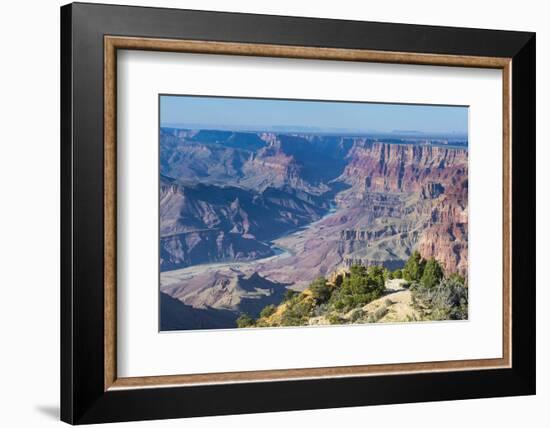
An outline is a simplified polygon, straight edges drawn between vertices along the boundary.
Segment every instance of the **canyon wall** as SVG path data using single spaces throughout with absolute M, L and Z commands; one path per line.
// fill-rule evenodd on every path
M 416 216 L 424 217 L 418 239 L 417 248 L 424 258 L 434 257 L 442 263 L 447 274 L 457 272 L 464 276 L 467 276 L 468 244 L 468 150 L 459 148 L 364 142 L 354 146 L 348 155 L 350 161 L 340 178 L 353 186 L 346 198 L 360 199 L 368 204 L 373 204 L 387 216 L 397 215 L 406 218 L 412 214 L 401 209 L 395 213 L 385 204 L 380 204 L 380 198 L 372 195 L 402 193 L 418 195 L 418 202 L 407 209 L 415 211 Z M 358 234 L 359 238 L 367 237 L 367 241 L 378 234 L 388 233 L 384 230 L 367 230 L 358 232 L 349 232 L 345 237 L 348 241 L 351 234 Z
M 468 154 L 466 149 L 436 146 L 404 144 L 391 144 L 367 141 L 357 143 L 350 151 L 347 156 L 349 161 L 342 175 L 343 179 L 365 192 L 420 192 L 426 183 L 434 183 L 443 185 L 453 183 L 463 176 L 467 176 Z
M 465 148 L 404 142 L 382 142 L 362 137 L 345 137 L 310 135 L 289 135 L 277 133 L 244 133 L 225 131 L 180 131 L 164 132 L 165 143 L 161 144 L 161 173 L 160 203 L 161 215 L 161 266 L 166 269 L 223 261 L 246 261 L 274 255 L 269 242 L 286 233 L 316 221 L 334 204 L 337 213 L 312 232 L 280 241 L 294 253 L 294 261 L 274 264 L 273 275 L 282 280 L 290 279 L 279 272 L 291 270 L 307 279 L 316 266 L 305 272 L 302 267 L 312 265 L 312 260 L 319 260 L 322 274 L 339 265 L 382 263 L 391 268 L 399 267 L 415 248 L 426 258 L 434 257 L 442 263 L 447 273 L 456 271 L 463 275 L 467 273 L 468 152 Z

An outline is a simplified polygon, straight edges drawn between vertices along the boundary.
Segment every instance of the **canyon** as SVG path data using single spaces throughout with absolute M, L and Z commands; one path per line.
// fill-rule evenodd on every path
M 425 258 L 433 257 L 440 262 L 446 274 L 457 273 L 467 278 L 468 257 L 468 151 L 464 141 L 299 134 L 160 128 L 160 254 L 161 330 L 233 327 L 237 315 L 244 312 L 256 316 L 265 305 L 279 303 L 288 289 L 302 291 L 313 280 L 354 264 L 381 265 L 393 270 L 401 267 L 415 249 Z

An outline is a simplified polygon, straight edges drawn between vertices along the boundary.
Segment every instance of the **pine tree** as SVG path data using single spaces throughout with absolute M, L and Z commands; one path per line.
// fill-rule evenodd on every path
M 422 258 L 418 251 L 414 251 L 407 261 L 403 269 L 403 278 L 410 282 L 415 282 L 420 281 L 423 274 L 426 262 Z
M 420 282 L 421 285 L 426 288 L 432 288 L 438 285 L 443 278 L 443 272 L 441 267 L 438 261 L 433 258 L 431 258 L 426 262 Z

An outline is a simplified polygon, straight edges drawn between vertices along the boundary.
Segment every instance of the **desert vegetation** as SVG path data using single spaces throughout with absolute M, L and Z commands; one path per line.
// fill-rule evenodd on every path
M 320 277 L 316 279 L 302 292 L 288 290 L 282 302 L 277 306 L 272 304 L 265 307 L 256 320 L 246 313 L 241 314 L 237 321 L 238 327 L 267 327 L 388 322 L 426 321 L 433 320 L 463 320 L 468 318 L 468 288 L 465 279 L 456 273 L 446 276 L 440 263 L 435 258 L 423 259 L 416 250 L 408 259 L 403 268 L 392 271 L 380 265 L 365 266 L 354 264 L 347 270 L 331 275 L 330 278 Z

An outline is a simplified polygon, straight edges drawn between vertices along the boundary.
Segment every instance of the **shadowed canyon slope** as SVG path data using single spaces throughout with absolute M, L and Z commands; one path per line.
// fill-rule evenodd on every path
M 468 152 L 463 145 L 454 145 L 442 140 L 430 141 L 360 137 L 176 129 L 162 128 L 161 133 L 160 162 L 160 236 L 161 290 L 164 294 L 162 310 L 174 311 L 178 300 L 185 307 L 186 319 L 196 320 L 196 310 L 207 311 L 208 324 L 232 326 L 235 318 L 227 315 L 245 312 L 255 315 L 267 304 L 280 302 L 287 288 L 302 290 L 316 277 L 329 275 L 340 268 L 356 264 L 380 264 L 392 269 L 399 268 L 416 248 L 426 258 L 433 257 L 440 261 L 446 272 L 467 273 Z M 177 324 L 178 317 L 169 315 L 170 329 L 187 328 L 185 322 Z M 216 311 L 220 311 L 221 321 L 214 320 Z

